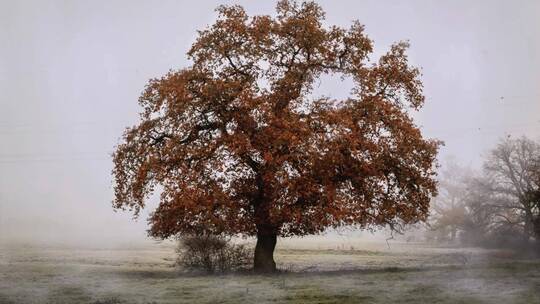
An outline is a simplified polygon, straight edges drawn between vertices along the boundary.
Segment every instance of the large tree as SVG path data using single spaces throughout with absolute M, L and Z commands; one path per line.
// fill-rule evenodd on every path
M 439 142 L 425 139 L 409 115 L 410 110 L 418 110 L 424 103 L 419 70 L 409 66 L 406 54 L 407 43 L 396 43 L 376 62 L 370 63 L 368 55 L 372 53 L 372 42 L 364 33 L 364 28 L 357 21 L 348 29 L 323 26 L 324 12 L 313 2 L 299 4 L 281 0 L 277 5 L 277 16 L 247 16 L 241 6 L 222 6 L 217 9 L 219 17 L 213 25 L 201 32 L 188 54 L 193 63 L 190 67 L 170 72 L 161 79 L 151 79 L 139 100 L 142 110 L 140 122 L 127 130 L 114 155 L 115 208 L 132 209 L 137 215 L 155 189 L 160 193 L 160 203 L 149 219 L 151 236 L 165 238 L 184 233 L 200 233 L 257 236 L 254 264 L 256 271 L 272 271 L 276 269 L 273 254 L 277 237 L 320 233 L 329 227 L 352 225 L 363 229 L 385 224 L 393 227 L 426 219 L 430 199 L 436 192 L 434 164 Z M 346 100 L 312 96 L 312 86 L 324 73 L 352 79 L 355 85 Z

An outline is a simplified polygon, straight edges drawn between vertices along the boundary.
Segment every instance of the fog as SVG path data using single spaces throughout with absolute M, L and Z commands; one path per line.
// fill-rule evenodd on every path
M 125 128 L 137 122 L 139 109 L 137 99 L 148 79 L 161 76 L 169 70 L 189 66 L 185 53 L 193 42 L 197 31 L 212 23 L 216 16 L 214 9 L 217 5 L 238 3 L 244 6 L 249 14 L 274 14 L 274 1 L 158 1 L 1 1 L 0 6 L 0 241 L 61 243 L 68 242 L 126 244 L 146 241 L 146 212 L 134 222 L 130 213 L 112 212 L 111 154 Z M 425 136 L 445 141 L 438 158 L 454 157 L 459 163 L 476 168 L 481 167 L 482 155 L 504 137 L 525 135 L 536 140 L 540 134 L 540 1 L 490 1 L 318 1 L 326 12 L 327 23 L 346 26 L 356 19 L 366 26 L 366 32 L 376 45 L 375 56 L 382 54 L 394 41 L 409 40 L 411 44 L 409 53 L 412 64 L 422 68 L 426 99 L 425 107 L 414 115 Z M 317 90 L 330 94 L 342 88 L 341 83 L 321 83 Z

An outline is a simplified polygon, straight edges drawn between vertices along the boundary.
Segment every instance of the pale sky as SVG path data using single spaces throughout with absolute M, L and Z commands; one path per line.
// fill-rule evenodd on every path
M 169 70 L 189 66 L 185 53 L 196 38 L 196 31 L 212 23 L 216 16 L 214 9 L 219 4 L 240 3 L 251 14 L 273 14 L 275 1 L 12 1 L 0 0 L 0 239 L 27 239 L 34 237 L 58 242 L 65 239 L 132 241 L 144 238 L 146 226 L 145 215 L 134 223 L 129 213 L 114 213 L 111 207 L 111 154 L 124 128 L 136 123 L 139 109 L 137 99 L 148 79 L 161 76 Z M 415 117 L 426 136 L 446 141 L 439 158 L 453 156 L 464 165 L 480 168 L 482 155 L 502 137 L 525 135 L 535 139 L 540 137 L 540 1 L 318 1 L 327 13 L 327 23 L 348 26 L 355 19 L 365 25 L 368 36 L 373 39 L 378 56 L 394 41 L 409 40 L 411 63 L 422 68 L 427 104 Z M 323 94 L 341 96 L 348 86 L 335 82 L 322 83 L 317 90 Z

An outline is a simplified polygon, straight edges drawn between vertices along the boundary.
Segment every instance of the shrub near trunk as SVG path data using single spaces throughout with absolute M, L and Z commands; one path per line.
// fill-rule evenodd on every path
M 220 273 L 248 269 L 251 265 L 252 255 L 250 250 L 244 245 L 234 244 L 228 239 L 222 236 L 206 235 L 188 235 L 179 237 L 179 244 L 177 250 L 178 256 L 177 264 L 188 270 L 195 271 L 202 271 L 208 273 Z

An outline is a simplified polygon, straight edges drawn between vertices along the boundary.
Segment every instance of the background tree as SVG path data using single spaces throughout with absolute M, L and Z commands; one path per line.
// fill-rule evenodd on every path
M 464 218 L 460 226 L 461 233 L 460 240 L 464 245 L 489 245 L 489 240 L 492 238 L 496 221 L 496 209 L 492 204 L 496 199 L 495 195 L 486 187 L 487 183 L 484 175 L 475 174 L 465 177 L 463 192 Z
M 452 159 L 448 159 L 442 167 L 438 178 L 439 182 L 438 194 L 432 201 L 432 209 L 428 223 L 430 228 L 426 233 L 428 238 L 440 242 L 449 242 L 454 243 L 459 240 L 462 244 L 471 245 L 479 245 L 484 244 L 491 232 L 494 220 L 494 209 L 490 204 L 494 199 L 493 195 L 486 187 L 487 184 L 483 176 L 466 167 L 461 166 Z
M 540 157 L 536 163 L 533 175 L 535 183 L 539 186 L 536 189 L 529 193 L 532 202 L 535 207 L 536 215 L 533 219 L 532 225 L 534 228 L 534 235 L 536 239 L 537 247 L 540 253 Z
M 540 184 L 537 176 L 538 168 L 540 168 L 540 145 L 525 137 L 514 139 L 508 138 L 500 142 L 496 148 L 492 150 L 484 165 L 485 172 L 489 182 L 485 185 L 495 196 L 490 205 L 495 208 L 498 220 L 501 225 L 517 227 L 521 231 L 526 242 L 532 237 L 538 239 L 540 235 L 535 233 L 540 227 L 536 226 L 540 217 L 540 202 L 538 195 Z
M 433 236 L 439 241 L 445 241 L 454 242 L 459 233 L 463 230 L 467 215 L 466 200 L 468 193 L 466 190 L 473 173 L 468 169 L 460 166 L 452 159 L 448 159 L 441 169 L 438 180 L 439 184 L 438 195 L 432 201 L 432 210 L 429 222 L 430 229 L 434 232 Z
M 452 163 L 446 165 L 440 176 L 439 194 L 432 202 L 432 214 L 430 220 L 432 231 L 427 232 L 430 237 L 436 236 L 441 240 L 453 240 L 455 234 L 459 232 L 462 243 L 470 245 L 509 246 L 522 246 L 529 242 L 531 238 L 539 240 L 540 236 L 540 169 L 540 144 L 525 137 L 515 139 L 507 138 L 501 141 L 487 156 L 484 162 L 484 171 L 480 174 L 469 172 Z
M 385 224 L 396 230 L 400 224 L 426 220 L 430 198 L 436 191 L 434 164 L 439 142 L 425 139 L 408 114 L 408 110 L 418 110 L 424 102 L 418 69 L 410 67 L 405 52 L 408 43 L 397 43 L 375 63 L 369 64 L 368 56 L 372 51 L 372 41 L 363 33 L 363 26 L 355 21 L 349 29 L 323 26 L 324 12 L 313 2 L 299 4 L 281 0 L 277 6 L 277 16 L 248 16 L 240 6 L 218 7 L 219 16 L 214 25 L 201 32 L 188 54 L 193 63 L 190 67 L 169 73 L 162 78 L 150 80 L 139 101 L 142 108 L 141 122 L 127 130 L 114 155 L 115 207 L 132 209 L 137 214 L 157 186 L 161 193 L 160 203 L 149 219 L 151 236 L 165 238 L 181 233 L 198 233 L 257 236 L 253 267 L 258 271 L 274 271 L 276 267 L 273 258 L 277 237 L 320 233 L 328 227 L 354 225 L 364 229 Z M 355 85 L 347 100 L 311 96 L 312 84 L 323 74 L 336 74 L 354 79 Z

